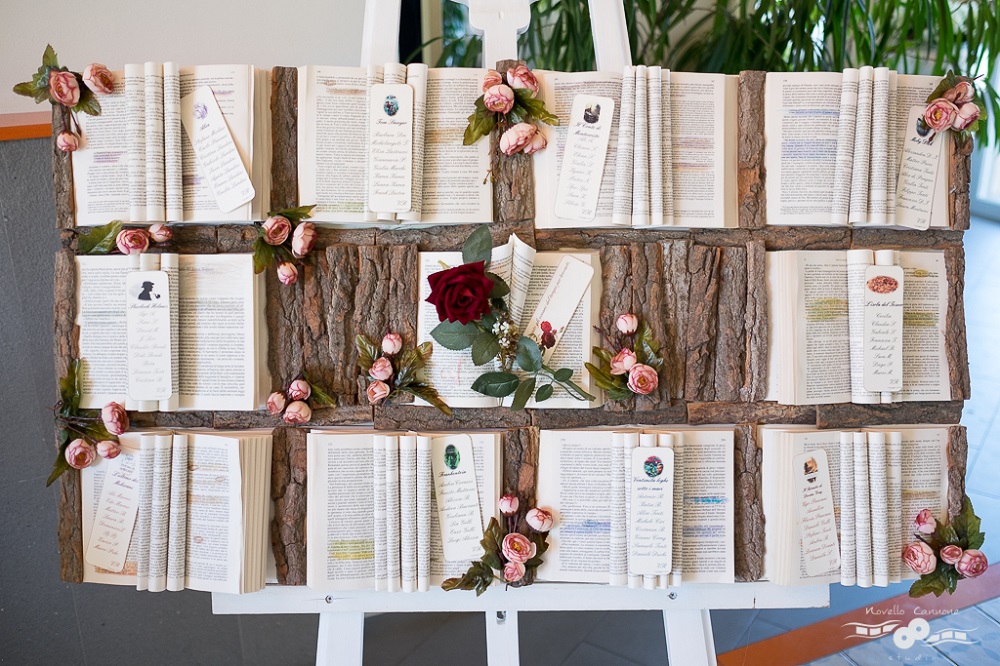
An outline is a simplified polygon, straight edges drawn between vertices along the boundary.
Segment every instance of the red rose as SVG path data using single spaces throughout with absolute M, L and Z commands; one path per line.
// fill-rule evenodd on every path
M 489 295 L 493 288 L 493 283 L 485 274 L 484 262 L 480 261 L 437 272 L 430 275 L 428 279 L 432 291 L 426 301 L 435 306 L 440 321 L 460 322 L 464 325 L 490 312 Z

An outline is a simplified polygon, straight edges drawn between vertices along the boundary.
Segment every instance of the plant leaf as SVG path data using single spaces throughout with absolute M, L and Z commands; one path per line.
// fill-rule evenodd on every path
M 538 372 L 542 366 L 542 355 L 541 350 L 537 343 L 525 336 L 521 336 L 518 342 L 516 356 L 516 360 L 520 368 L 527 372 Z
M 941 576 L 937 570 L 929 574 L 925 574 L 912 584 L 909 590 L 909 596 L 912 598 L 917 598 L 933 592 L 935 596 L 939 596 L 944 592 L 947 587 L 947 582 Z
M 571 379 L 573 375 L 573 370 L 569 368 L 564 368 L 557 370 L 554 374 L 554 378 L 556 381 L 563 382 L 567 381 Z
M 58 68 L 59 66 L 56 53 L 51 45 L 48 43 L 42 57 L 42 65 L 51 68 Z
M 16 84 L 13 88 L 13 93 L 23 96 L 30 97 L 34 97 L 36 90 L 33 82 L 29 81 Z
M 310 402 L 314 403 L 312 407 L 336 406 L 336 400 L 322 389 L 318 386 L 309 382 L 311 391 L 310 398 Z
M 446 415 L 451 416 L 453 412 L 440 396 L 435 388 L 425 383 L 410 383 L 404 386 L 397 385 L 397 390 L 409 393 L 429 403 Z
M 380 356 L 380 348 L 363 335 L 360 334 L 356 336 L 355 341 L 358 352 L 358 368 L 363 374 L 367 375 L 375 359 Z
M 256 240 L 253 247 L 253 266 L 255 274 L 259 274 L 274 264 L 277 257 L 273 246 L 267 243 L 261 235 Z
M 488 372 L 477 378 L 472 385 L 472 389 L 484 395 L 501 398 L 511 395 L 516 389 L 519 383 L 518 377 L 512 373 L 502 372 Z
M 458 322 L 443 321 L 436 326 L 431 332 L 432 338 L 437 342 L 447 349 L 459 351 L 466 349 L 472 346 L 479 333 L 479 329 L 472 323 L 466 324 L 462 324 Z
M 481 331 L 473 342 L 471 354 L 473 362 L 476 366 L 480 366 L 489 362 L 499 354 L 500 350 L 499 338 L 491 332 L 487 331 Z
M 49 487 L 53 483 L 65 472 L 71 468 L 67 461 L 66 461 L 63 448 L 57 456 L 53 466 L 53 468 L 46 482 L 46 487 Z
M 82 254 L 101 255 L 110 253 L 116 247 L 115 240 L 122 228 L 122 221 L 115 220 L 104 225 L 94 227 L 85 232 L 78 235 L 77 240 L 77 253 Z
M 470 235 L 463 245 L 462 252 L 462 257 L 463 263 L 476 263 L 482 260 L 487 267 L 490 261 L 492 250 L 492 238 L 489 229 L 489 225 L 479 225 Z
M 296 223 L 311 216 L 316 205 L 302 206 L 268 212 L 268 217 L 279 215 L 285 217 L 294 223 Z
M 489 295 L 490 299 L 502 298 L 510 293 L 510 288 L 500 276 L 490 272 L 486 272 L 485 275 L 492 281 L 494 285 Z
M 101 105 L 95 94 L 88 88 L 84 85 L 80 86 L 81 93 L 79 102 L 73 109 L 78 112 L 82 112 L 88 115 L 97 116 L 101 114 Z
M 518 411 L 523 409 L 530 398 L 535 388 L 536 380 L 534 376 L 521 381 L 514 394 L 513 401 L 511 406 L 511 410 Z
M 500 559 L 498 555 L 494 552 L 489 552 L 484 555 L 482 559 L 483 564 L 490 567 L 490 568 L 499 570 L 502 569 L 502 564 Z

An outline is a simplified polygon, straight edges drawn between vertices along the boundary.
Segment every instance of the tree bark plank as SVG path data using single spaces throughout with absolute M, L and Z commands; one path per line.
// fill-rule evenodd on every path
M 758 581 L 764 574 L 765 532 L 765 520 L 762 502 L 762 451 L 756 439 L 756 428 L 754 424 L 739 424 L 734 431 L 734 478 L 735 504 L 734 509 L 735 537 L 734 552 L 736 581 Z
M 599 324 L 600 330 L 606 334 L 616 331 L 615 322 L 619 315 L 633 312 L 633 274 L 631 262 L 632 255 L 629 245 L 608 245 L 600 248 L 600 256 L 603 288 L 600 301 Z M 604 406 L 604 410 L 614 412 L 631 411 L 635 405 L 634 395 L 620 401 L 607 401 Z
M 214 426 L 217 415 L 222 412 L 200 411 L 178 411 L 174 412 L 131 412 L 130 421 L 133 428 L 210 428 Z M 242 415 L 248 412 L 237 412 Z
M 271 190 L 270 205 L 272 210 L 279 210 L 298 206 L 297 123 L 297 67 L 273 67 L 272 72 L 271 117 L 272 152 L 271 166 Z
M 746 251 L 747 267 L 747 280 L 745 318 L 746 339 L 745 376 L 744 384 L 739 391 L 739 399 L 745 402 L 763 401 L 767 393 L 768 337 L 768 307 L 765 265 L 765 247 L 762 241 L 755 240 L 748 242 Z
M 748 277 L 746 248 L 738 247 L 720 248 L 720 275 L 714 355 L 714 384 L 713 399 L 719 401 L 734 401 L 739 399 L 746 382 L 747 340 L 746 328 L 747 282 Z
M 471 429 L 480 429 L 487 430 L 531 426 L 530 414 L 525 410 L 515 412 L 507 408 L 455 408 L 451 417 L 447 416 L 435 408 L 400 404 L 389 402 L 374 407 L 374 425 L 377 430 L 410 430 L 420 432 L 450 430 L 461 431 Z
M 856 248 L 875 249 L 942 249 L 956 247 L 962 247 L 964 232 L 960 231 L 940 229 L 915 230 L 909 229 L 875 228 L 859 228 L 851 229 L 851 245 Z
M 539 447 L 539 432 L 537 428 L 526 427 L 507 430 L 503 438 L 503 486 L 505 494 L 513 494 L 519 497 L 519 504 L 523 517 L 529 508 L 536 506 L 537 474 Z M 526 572 L 523 580 L 512 586 L 519 587 L 533 583 L 535 579 L 535 571 Z M 530 534 L 531 529 L 522 516 L 515 530 L 524 535 Z
M 271 498 L 274 503 L 274 516 L 271 522 L 271 542 L 276 564 L 278 583 L 284 585 L 306 585 L 306 498 L 307 480 L 306 431 L 298 428 L 279 427 L 274 430 L 273 437 L 271 483 Z
M 817 420 L 815 406 L 790 406 L 769 402 L 688 402 L 687 407 L 687 422 L 692 425 L 701 425 L 734 423 L 815 425 Z
M 530 155 L 520 152 L 510 156 L 505 155 L 498 149 L 501 135 L 501 128 L 498 124 L 489 135 L 493 186 L 493 218 L 495 222 L 531 220 L 535 217 L 535 203 L 533 169 L 533 161 Z M 524 62 L 515 60 L 502 60 L 497 63 L 497 71 L 503 73 Z
M 70 110 L 61 104 L 50 104 L 52 111 L 52 138 L 51 142 L 52 160 L 53 186 L 56 226 L 61 229 L 73 229 L 76 225 L 74 193 L 71 153 L 61 151 L 57 146 L 57 136 L 63 131 L 68 131 L 70 127 Z
M 949 188 L 948 192 L 949 202 L 950 224 L 952 229 L 965 230 L 969 228 L 971 218 L 970 203 L 971 159 L 974 141 L 969 137 L 963 143 L 953 136 L 952 147 L 949 163 Z
M 817 426 L 822 429 L 833 428 L 859 428 L 886 425 L 905 424 L 951 424 L 960 422 L 964 402 L 959 400 L 947 402 L 908 402 L 874 405 L 838 404 L 816 406 L 817 416 Z
M 740 228 L 763 228 L 766 223 L 766 209 L 764 151 L 765 142 L 764 133 L 765 104 L 764 100 L 766 71 L 744 71 L 739 73 L 738 115 L 737 180 L 739 206 L 738 215 Z
M 284 285 L 280 283 L 274 271 L 266 271 L 266 319 L 268 331 L 268 364 L 273 386 L 284 388 L 299 375 L 303 368 L 303 331 L 305 327 L 303 322 L 304 286 L 301 280 L 292 285 Z
M 690 283 L 690 275 L 687 264 L 691 243 L 685 239 L 660 241 L 662 271 L 661 276 L 664 299 L 664 336 L 660 339 L 665 365 L 662 375 L 670 400 L 677 401 L 683 399 L 685 392 L 687 353 L 687 336 Z
M 960 246 L 946 249 L 944 253 L 948 286 L 948 305 L 945 326 L 945 344 L 949 367 L 949 375 L 952 400 L 966 400 L 971 398 L 971 387 L 964 302 L 964 290 L 965 258 L 964 249 Z
M 468 224 L 466 225 L 445 225 L 413 228 L 405 225 L 389 229 L 376 229 L 375 234 L 375 245 L 415 245 L 419 251 L 459 251 L 472 232 L 483 224 Z M 492 223 L 489 227 L 494 246 L 500 245 L 507 242 L 510 235 L 515 234 L 528 245 L 535 245 L 534 237 L 533 220 L 500 221 Z
M 715 368 L 714 353 L 717 334 L 721 252 L 720 248 L 695 245 L 690 248 L 688 259 L 688 269 L 690 276 L 689 306 L 686 324 L 686 340 L 687 360 L 684 399 L 691 401 L 711 401 L 715 399 Z
M 948 466 L 948 516 L 955 516 L 960 512 L 965 492 L 965 485 L 968 451 L 967 430 L 965 426 L 959 425 L 954 425 L 949 428 L 948 450 L 947 454 Z
M 684 402 L 677 401 L 671 404 L 661 403 L 657 409 L 644 411 L 628 410 L 611 411 L 598 409 L 532 409 L 526 410 L 530 415 L 532 425 L 542 429 L 583 429 L 604 426 L 616 426 L 640 424 L 654 425 L 669 424 L 681 424 L 686 422 L 687 413 Z
M 662 345 L 667 338 L 667 313 L 665 307 L 664 286 L 661 279 L 663 272 L 662 250 L 658 243 L 634 243 L 629 245 L 633 292 L 631 312 L 637 315 L 649 328 L 654 339 Z M 644 396 L 635 396 L 635 410 L 640 413 L 658 409 L 670 401 L 669 381 L 663 379 L 654 392 Z M 664 368 L 660 373 L 662 378 L 668 369 Z

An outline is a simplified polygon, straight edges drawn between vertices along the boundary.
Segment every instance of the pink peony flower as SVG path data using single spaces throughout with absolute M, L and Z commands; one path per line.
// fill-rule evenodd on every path
M 904 548 L 902 556 L 905 564 L 916 573 L 923 575 L 934 571 L 936 567 L 936 558 L 933 551 L 930 546 L 922 541 L 916 541 L 909 544 Z
M 280 245 L 285 242 L 292 230 L 291 222 L 286 218 L 279 215 L 268 217 L 262 225 L 265 241 L 271 245 Z
M 627 386 L 634 393 L 642 395 L 647 395 L 656 389 L 658 385 L 658 376 L 656 370 L 646 365 L 637 363 L 630 368 L 629 372 Z
M 537 532 L 547 532 L 552 528 L 553 522 L 553 518 L 552 513 L 546 510 L 537 507 L 529 510 L 526 515 L 525 519 L 531 529 Z
M 311 394 L 311 386 L 305 379 L 295 379 L 289 386 L 287 390 L 287 395 L 290 400 L 294 401 L 307 400 Z
M 988 561 L 986 555 L 977 549 L 969 549 L 964 551 L 960 559 L 955 566 L 957 572 L 966 578 L 972 578 L 977 577 L 984 573 L 988 568 Z
M 170 241 L 173 237 L 173 231 L 168 225 L 161 223 L 157 223 L 150 226 L 147 231 L 151 239 L 155 242 L 160 243 Z
M 500 498 L 499 507 L 500 512 L 504 515 L 510 515 L 517 512 L 519 504 L 519 498 L 513 495 L 505 495 Z
M 618 316 L 615 323 L 617 328 L 622 334 L 629 335 L 633 334 L 636 332 L 638 325 L 638 319 L 636 315 L 629 313 Z
M 972 84 L 963 80 L 950 89 L 943 93 L 942 98 L 960 107 L 960 106 L 973 100 L 975 95 L 975 90 Z
M 967 129 L 973 123 L 977 121 L 980 117 L 981 112 L 978 106 L 971 102 L 963 104 L 958 110 L 958 113 L 955 118 L 952 125 L 953 129 L 960 131 Z
M 96 449 L 98 454 L 103 458 L 108 459 L 113 459 L 119 455 L 121 451 L 121 448 L 119 442 L 112 440 L 103 440 L 98 443 Z
M 521 562 L 511 561 L 504 565 L 503 572 L 504 579 L 507 583 L 511 583 L 519 581 L 522 579 L 525 573 L 525 566 Z
M 102 408 L 101 417 L 104 425 L 108 432 L 114 435 L 120 435 L 129 430 L 130 425 L 127 413 L 123 406 L 115 402 L 110 402 Z
M 300 401 L 294 401 L 289 404 L 284 412 L 283 419 L 285 423 L 292 424 L 300 424 L 308 422 L 311 418 L 312 414 L 310 407 L 307 403 Z
M 123 229 L 116 237 L 116 246 L 123 255 L 144 253 L 148 248 L 150 239 L 148 232 L 144 229 Z
M 503 84 L 504 82 L 502 75 L 495 70 L 489 70 L 486 75 L 483 82 L 482 87 L 483 92 L 486 93 L 491 88 Z
M 369 374 L 376 380 L 387 381 L 393 376 L 393 368 L 391 363 L 387 357 L 380 357 L 374 361 L 369 370 Z
M 515 89 L 530 89 L 533 97 L 538 91 L 539 86 L 536 76 L 524 65 L 519 65 L 515 68 L 507 70 L 507 79 L 510 86 Z
M 115 82 L 114 75 L 105 65 L 97 63 L 91 63 L 83 70 L 83 80 L 93 92 L 101 94 L 108 94 L 114 92 Z
M 622 348 L 611 360 L 611 369 L 610 371 L 612 375 L 622 375 L 627 373 L 637 362 L 637 358 L 634 352 L 626 348 Z
M 529 145 L 537 131 L 537 127 L 532 124 L 522 122 L 516 124 L 505 131 L 500 139 L 500 150 L 507 156 L 513 155 Z
M 71 132 L 65 131 L 58 134 L 56 141 L 57 148 L 63 152 L 73 152 L 77 150 L 80 144 L 79 137 Z
M 948 564 L 955 565 L 961 558 L 964 552 L 961 547 L 954 545 L 945 545 L 939 552 L 939 556 L 941 560 Z
M 76 439 L 71 441 L 65 450 L 65 458 L 69 465 L 76 469 L 83 469 L 91 465 L 94 461 L 96 457 L 96 452 L 93 446 L 82 439 Z
M 375 405 L 389 395 L 391 391 L 387 384 L 379 380 L 375 380 L 369 384 L 366 392 L 370 404 Z
M 400 335 L 396 333 L 390 332 L 384 336 L 381 344 L 382 352 L 389 356 L 392 356 L 398 353 L 402 347 L 402 339 Z
M 278 416 L 283 412 L 287 404 L 287 400 L 286 395 L 282 392 L 274 392 L 269 395 L 266 402 L 268 413 L 272 416 Z
M 513 106 L 515 96 L 513 91 L 509 86 L 502 84 L 492 86 L 484 92 L 484 105 L 487 110 L 501 114 L 505 114 L 509 112 Z
M 930 128 L 936 131 L 942 131 L 951 127 L 959 111 L 954 104 L 944 98 L 939 98 L 929 103 L 924 112 L 924 120 Z
M 292 241 L 292 254 L 297 258 L 302 258 L 311 252 L 316 242 L 317 234 L 315 224 L 311 222 L 302 222 L 294 230 Z
M 49 92 L 50 96 L 55 102 L 71 108 L 76 106 L 79 102 L 81 93 L 79 85 L 75 75 L 71 72 L 65 71 L 59 71 L 54 69 L 49 71 Z
M 501 550 L 504 557 L 509 561 L 522 563 L 526 562 L 534 556 L 536 552 L 536 545 L 530 541 L 527 537 L 519 533 L 510 533 L 505 536 L 501 544 Z
M 285 261 L 287 262 L 281 262 L 277 267 L 276 271 L 280 282 L 285 285 L 291 285 L 296 283 L 298 276 L 298 269 L 293 263 Z
M 928 509 L 922 509 L 917 515 L 914 521 L 914 524 L 916 531 L 922 534 L 932 534 L 936 528 L 936 521 L 932 512 Z
M 524 154 L 529 155 L 543 149 L 547 146 L 547 140 L 544 134 L 540 131 L 536 130 L 531 140 L 523 149 Z

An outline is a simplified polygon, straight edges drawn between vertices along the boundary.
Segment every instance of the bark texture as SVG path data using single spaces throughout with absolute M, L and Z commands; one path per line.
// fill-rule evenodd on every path
M 70 129 L 70 109 L 58 104 L 52 104 L 52 136 L 51 147 L 52 155 L 53 189 L 56 225 L 59 229 L 71 229 L 76 225 L 71 153 L 61 151 L 57 146 L 56 139 L 60 132 Z
M 969 137 L 963 142 L 955 138 L 952 143 L 953 149 L 950 158 L 949 189 L 949 212 L 951 216 L 951 228 L 958 230 L 968 230 L 971 218 L 970 205 L 971 160 L 973 148 L 973 139 Z
M 275 504 L 270 533 L 273 553 L 275 558 L 278 582 L 283 585 L 306 585 L 306 492 L 307 488 L 306 431 L 301 429 L 280 427 L 273 432 L 271 487 L 271 498 Z
M 907 402 L 873 405 L 837 404 L 816 406 L 817 416 L 817 424 L 819 428 L 859 428 L 871 426 L 903 424 L 947 424 L 960 422 L 964 402 L 960 400 L 947 402 Z
M 948 306 L 945 327 L 945 344 L 949 367 L 949 375 L 952 400 L 966 400 L 971 398 L 971 388 L 964 303 L 964 286 L 965 260 L 964 249 L 960 246 L 945 249 L 945 260 L 948 284 Z
M 279 210 L 298 206 L 297 153 L 297 69 L 293 67 L 273 67 L 272 73 L 271 114 L 272 149 L 271 172 L 271 210 Z
M 948 459 L 948 510 L 949 516 L 954 516 L 960 511 L 965 493 L 965 484 L 968 448 L 967 431 L 965 426 L 955 425 L 949 428 Z
M 735 562 L 735 577 L 737 581 L 755 581 L 764 576 L 765 526 L 761 492 L 762 478 L 762 452 L 756 439 L 756 428 L 754 424 L 736 425 L 734 432 L 734 482 L 735 504 L 734 508 L 735 538 L 734 556 Z
M 764 129 L 764 99 L 766 72 L 760 71 L 744 71 L 739 74 L 738 115 L 738 164 L 737 181 L 739 208 L 738 212 L 739 226 L 743 228 L 763 228 L 766 222 L 765 172 L 764 161 L 765 134 Z
M 535 216 L 533 165 L 532 157 L 521 152 L 508 156 L 503 154 L 498 148 L 502 130 L 498 125 L 490 134 L 491 163 L 493 183 L 493 221 L 502 222 L 532 220 Z M 524 62 L 515 60 L 502 60 L 497 63 L 497 71 L 502 73 Z

